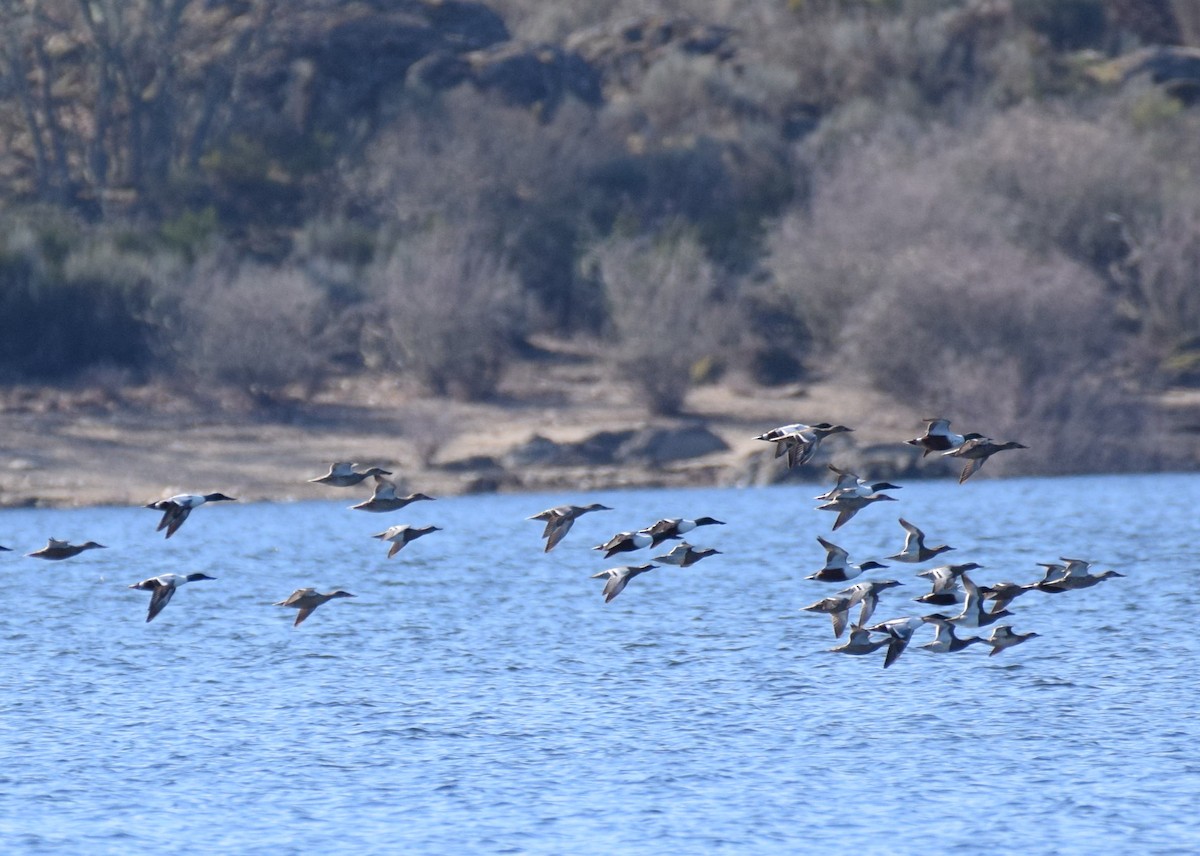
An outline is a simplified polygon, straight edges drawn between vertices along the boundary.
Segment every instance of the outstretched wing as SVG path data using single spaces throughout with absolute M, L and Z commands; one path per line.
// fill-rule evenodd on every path
M 169 603 L 173 596 L 175 591 L 175 587 L 163 584 L 159 584 L 153 591 L 146 620 L 147 623 L 153 620 L 165 607 Z

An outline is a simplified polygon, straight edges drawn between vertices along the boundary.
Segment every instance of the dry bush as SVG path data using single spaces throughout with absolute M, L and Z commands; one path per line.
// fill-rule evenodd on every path
M 713 355 L 719 348 L 713 300 L 718 284 L 716 271 L 695 239 L 682 234 L 653 241 L 649 239 L 612 238 L 594 248 L 589 257 L 603 283 L 608 300 L 611 323 L 615 336 L 613 359 L 620 373 L 633 385 L 652 412 L 671 415 L 679 412 L 691 382 L 693 369 L 703 357 Z
M 166 345 L 176 365 L 199 378 L 230 384 L 244 389 L 265 401 L 276 400 L 288 385 L 299 385 L 306 396 L 330 372 L 329 343 L 323 334 L 330 312 L 325 295 L 299 270 L 287 268 L 264 268 L 252 264 L 224 265 L 212 257 L 199 263 L 179 301 L 177 327 Z
M 1056 248 L 1103 274 L 1110 265 L 1121 260 L 1128 251 L 1114 217 L 1128 222 L 1158 217 L 1169 170 L 1152 148 L 1152 139 L 1134 132 L 1120 117 L 1111 115 L 1096 120 L 1031 106 L 1010 111 L 989 121 L 963 165 L 962 176 L 979 191 L 996 194 L 1009 202 L 1020 225 L 1020 239 L 1038 249 Z
M 879 287 L 844 333 L 846 365 L 865 373 L 878 388 L 919 406 L 923 413 L 952 415 L 961 430 L 976 430 L 1000 440 L 1018 439 L 1032 449 L 996 463 L 1014 471 L 1067 472 L 1142 468 L 1148 464 L 1142 450 L 1129 448 L 1128 436 L 1147 436 L 1151 416 L 1143 402 L 1116 380 L 1122 362 L 1113 309 L 1102 283 L 1084 267 L 1061 256 L 1037 257 L 1014 245 L 925 245 L 898 256 L 881 273 Z
M 525 331 L 518 283 L 512 272 L 468 230 L 443 224 L 401 239 L 369 274 L 392 363 L 414 374 L 431 392 L 471 400 L 491 396 L 515 344 Z

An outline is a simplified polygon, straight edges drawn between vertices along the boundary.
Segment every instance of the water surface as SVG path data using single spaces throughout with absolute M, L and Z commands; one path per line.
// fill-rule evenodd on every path
M 1196 718 L 1196 522 L 1200 476 L 1155 476 L 914 482 L 829 535 L 834 515 L 814 510 L 817 486 L 446 498 L 382 516 L 351 511 L 355 490 L 330 491 L 339 501 L 277 505 L 227 504 L 199 509 L 169 542 L 153 532 L 158 515 L 142 508 L 0 511 L 0 543 L 20 551 L 0 555 L 6 602 L 0 637 L 0 842 L 6 852 L 176 853 L 257 852 L 788 853 L 817 850 L 1085 853 L 1112 846 L 1161 853 L 1185 851 L 1200 841 L 1200 718 Z M 933 633 L 922 629 L 908 652 L 887 671 L 881 657 L 837 656 L 828 618 L 797 609 L 842 587 L 802 579 L 824 561 L 818 533 L 849 549 L 855 562 L 896 552 L 903 541 L 898 514 L 958 549 L 945 558 L 980 563 L 977 582 L 1037 580 L 1037 562 L 1078 555 L 1129 575 L 1080 592 L 1024 595 L 1011 606 L 1013 628 L 1043 635 L 993 658 L 982 645 L 951 656 L 914 650 Z M 728 522 L 692 532 L 692 542 L 724 551 L 688 569 L 665 567 L 641 576 L 607 606 L 593 572 L 649 557 L 641 552 L 605 561 L 589 547 L 661 517 L 704 515 Z M 545 555 L 531 514 L 563 502 L 604 502 L 616 510 L 583 516 L 560 546 Z M 168 571 L 203 571 L 219 579 L 185 586 L 154 623 L 144 622 L 149 595 L 126 585 Z M 884 595 L 876 618 L 922 613 L 916 572 L 937 562 L 872 572 L 907 584 Z M 302 586 L 344 587 L 359 597 L 327 603 L 295 630 L 294 611 L 270 605 Z M 58 564 L 20 557 L 51 535 L 110 546 Z M 400 522 L 443 526 L 387 560 L 387 545 L 368 536 Z

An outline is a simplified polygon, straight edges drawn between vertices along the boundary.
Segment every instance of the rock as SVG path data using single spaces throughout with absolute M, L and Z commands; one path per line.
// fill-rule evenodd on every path
M 614 454 L 615 462 L 621 464 L 635 463 L 657 465 L 694 458 L 720 451 L 727 451 L 729 447 L 721 438 L 702 425 L 693 425 L 674 428 L 647 428 L 639 430 L 621 444 Z
M 551 119 L 566 95 L 572 95 L 590 105 L 597 106 L 603 102 L 599 74 L 578 54 L 550 44 L 528 45 L 505 43 L 468 55 L 472 83 L 481 90 L 496 90 L 509 105 L 537 109 L 543 121 Z

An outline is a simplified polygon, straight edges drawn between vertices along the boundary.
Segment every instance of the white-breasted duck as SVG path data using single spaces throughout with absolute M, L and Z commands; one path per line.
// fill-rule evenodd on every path
M 943 452 L 944 456 L 963 458 L 966 462 L 958 480 L 960 484 L 964 482 L 983 465 L 988 458 L 1002 451 L 1016 449 L 1024 449 L 1029 448 L 1019 442 L 1011 441 L 1000 443 L 978 434 L 968 434 L 964 443 L 956 448 Z
M 630 552 L 652 546 L 653 540 L 650 534 L 643 531 L 634 532 L 626 531 L 615 535 L 603 544 L 595 546 L 591 549 L 605 551 L 604 558 L 608 558 L 619 553 Z
M 949 619 L 952 623 L 960 627 L 969 628 L 981 628 L 993 623 L 1000 618 L 1011 615 L 1008 610 L 1002 609 L 989 611 L 984 608 L 984 600 L 978 586 L 964 573 L 959 575 L 959 581 L 965 592 L 965 597 L 962 610 L 959 614 Z
M 920 572 L 916 576 L 930 580 L 932 590 L 924 596 L 914 599 L 918 602 L 939 606 L 947 606 L 965 601 L 965 592 L 959 584 L 959 579 L 964 573 L 983 567 L 976 562 L 940 566 Z
M 950 431 L 950 420 L 942 418 L 930 418 L 922 421 L 926 422 L 926 430 L 921 436 L 905 441 L 906 444 L 917 446 L 923 449 L 922 458 L 933 452 L 939 452 L 943 453 L 957 448 L 965 442 L 966 436 Z
M 894 497 L 882 493 L 878 493 L 863 497 L 852 494 L 840 495 L 830 501 L 818 506 L 817 509 L 837 512 L 838 516 L 831 528 L 834 532 L 851 519 L 857 512 L 873 503 L 881 501 L 896 501 Z
M 689 567 L 702 559 L 712 555 L 720 554 L 721 551 L 711 548 L 697 549 L 685 541 L 674 547 L 669 553 L 662 556 L 654 557 L 653 561 L 683 567 Z
M 434 526 L 416 527 L 406 524 L 389 527 L 383 532 L 371 536 L 381 540 L 392 542 L 386 558 L 391 558 L 405 546 L 417 538 L 435 531 L 441 531 L 440 527 Z
M 659 566 L 650 563 L 640 565 L 613 568 L 591 575 L 592 579 L 607 578 L 606 584 L 603 590 L 603 594 L 606 604 L 614 599 L 627 585 L 633 578 Z
M 810 425 L 802 423 L 794 423 L 776 428 L 759 435 L 755 439 L 776 443 L 775 458 L 786 453 L 789 469 L 806 463 L 812 458 L 823 439 L 833 434 L 854 431 L 846 426 L 822 422 Z
M 867 497 L 884 490 L 895 489 L 900 489 L 900 486 L 884 481 L 871 483 L 861 478 L 856 473 L 829 464 L 828 468 L 839 476 L 834 486 L 824 493 L 814 498 L 820 500 L 831 501 L 843 496 Z
M 925 535 L 922 530 L 901 517 L 899 522 L 906 532 L 905 540 L 901 551 L 887 558 L 891 560 L 906 563 L 917 564 L 922 563 L 954 548 L 944 544 L 931 547 L 926 546 Z
M 33 557 L 48 560 L 64 560 L 75 556 L 82 552 L 92 549 L 102 549 L 106 546 L 93 541 L 88 541 L 82 544 L 73 545 L 66 541 L 49 538 L 46 546 L 36 551 L 26 554 L 27 557 Z
M 340 589 L 337 589 L 327 593 L 319 593 L 315 588 L 309 587 L 295 590 L 285 601 L 276 602 L 272 605 L 295 608 L 299 610 L 292 627 L 297 627 L 318 607 L 332 599 L 345 598 L 357 596 Z
M 833 631 L 836 638 L 840 638 L 847 624 L 849 611 L 854 604 L 849 596 L 843 595 L 835 595 L 823 599 L 807 606 L 801 607 L 802 611 L 828 614 L 831 618 Z
M 192 582 L 216 579 L 203 573 L 193 573 L 185 575 L 173 573 L 168 573 L 133 584 L 127 588 L 152 591 L 146 622 L 152 621 L 165 607 L 171 600 L 178 588 L 183 585 Z
M 864 626 L 875 610 L 878 604 L 880 594 L 887 589 L 903 585 L 898 580 L 888 580 L 860 582 L 838 593 L 849 596 L 851 606 L 861 602 L 860 612 L 855 626 Z
M 665 540 L 676 539 L 698 527 L 710 525 L 725 525 L 724 522 L 708 516 L 704 516 L 693 519 L 672 518 L 662 519 L 640 531 L 651 536 L 651 547 L 656 547 Z
M 869 560 L 857 565 L 850 562 L 848 551 L 818 535 L 817 539 L 826 552 L 826 559 L 822 568 L 804 578 L 822 582 L 845 582 L 855 578 L 866 571 L 883 568 L 887 566 L 873 560 Z
M 370 499 L 352 506 L 351 509 L 377 513 L 389 512 L 399 510 L 416 501 L 435 499 L 422 493 L 415 493 L 404 496 L 399 496 L 397 483 L 380 475 L 373 475 L 375 485 L 373 495 Z
M 1024 634 L 1018 634 L 1012 631 L 1011 626 L 1007 625 L 1001 625 L 994 628 L 991 635 L 983 641 L 993 647 L 988 656 L 995 656 L 1004 650 L 1039 636 L 1038 632 L 1031 632 Z
M 961 651 L 973 644 L 986 642 L 983 638 L 976 636 L 958 637 L 955 632 L 955 626 L 946 615 L 939 614 L 923 616 L 922 621 L 935 625 L 936 631 L 935 640 L 918 647 L 936 653 L 949 653 Z
M 235 501 L 235 498 L 219 493 L 210 493 L 202 495 L 181 494 L 147 504 L 143 507 L 163 512 L 163 515 L 155 531 L 166 529 L 166 538 L 170 538 L 183 524 L 193 510 L 207 503 L 225 501 Z
M 548 552 L 556 546 L 570 530 L 576 520 L 584 514 L 595 511 L 612 509 L 599 503 L 592 503 L 586 506 L 570 505 L 563 505 L 548 509 L 526 519 L 542 521 L 546 524 L 542 536 L 546 541 L 544 552 Z
M 309 479 L 308 482 L 337 487 L 350 487 L 358 484 L 368 477 L 377 476 L 390 476 L 392 472 L 373 466 L 364 471 L 356 471 L 357 463 L 341 461 L 332 463 L 328 473 L 321 477 Z

